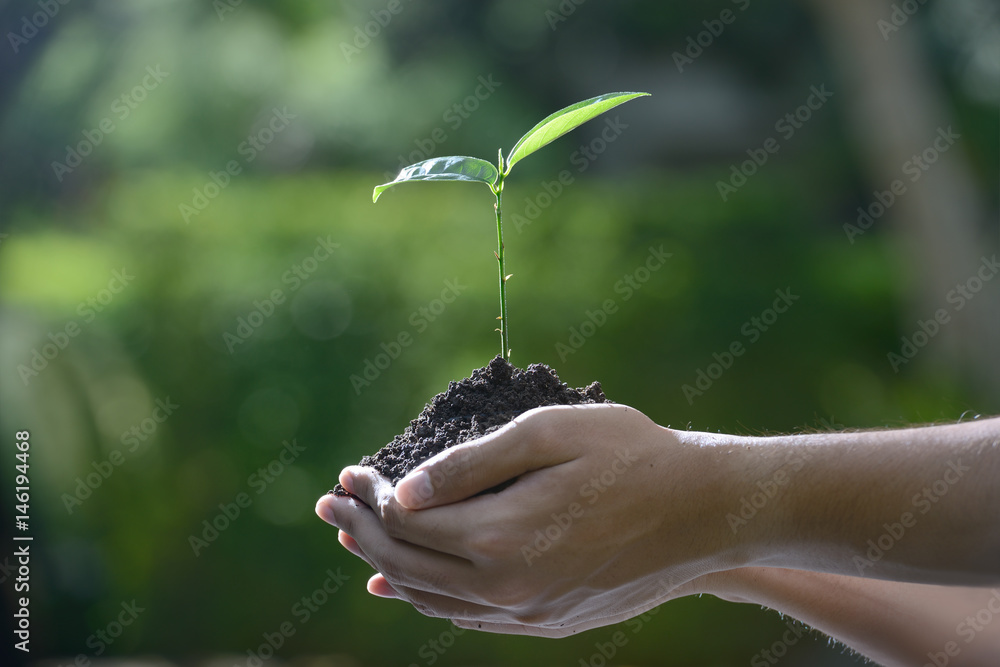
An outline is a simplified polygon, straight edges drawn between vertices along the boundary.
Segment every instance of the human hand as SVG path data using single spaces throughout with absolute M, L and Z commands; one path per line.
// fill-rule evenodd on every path
M 677 596 L 710 591 L 699 576 L 742 564 L 742 557 L 724 521 L 726 484 L 713 447 L 703 447 L 693 435 L 662 428 L 636 410 L 619 404 L 544 407 L 526 413 L 492 435 L 451 448 L 424 463 L 394 487 L 371 468 L 349 467 L 339 480 L 356 498 L 326 496 L 317 503 L 317 514 L 342 529 L 340 542 L 379 572 L 369 582 L 369 590 L 376 595 L 405 599 L 426 615 L 451 618 L 459 626 L 508 633 L 560 636 L 628 619 Z M 513 484 L 496 493 L 479 494 L 513 478 Z

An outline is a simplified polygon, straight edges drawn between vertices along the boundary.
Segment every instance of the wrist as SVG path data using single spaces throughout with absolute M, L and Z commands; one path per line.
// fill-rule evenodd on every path
M 708 594 L 730 602 L 740 603 L 763 604 L 769 597 L 766 592 L 769 584 L 768 574 L 779 571 L 761 567 L 739 567 L 731 569 L 713 572 L 698 578 L 690 584 L 690 594 Z
M 682 480 L 685 487 L 682 492 L 691 498 L 697 518 L 694 524 L 704 551 L 700 569 L 721 573 L 749 566 L 766 559 L 772 533 L 771 518 L 764 511 L 773 499 L 754 496 L 760 490 L 756 482 L 774 475 L 771 448 L 763 441 L 733 435 L 691 431 L 670 431 L 686 463 L 686 471 L 671 468 L 681 475 L 671 475 L 675 479 Z M 666 512 L 678 511 L 676 507 L 667 506 Z
M 685 450 L 696 452 L 698 461 L 696 469 L 706 482 L 701 490 L 703 498 L 703 527 L 709 543 L 717 550 L 713 562 L 719 570 L 729 571 L 754 566 L 772 565 L 776 554 L 782 554 L 795 545 L 787 543 L 786 527 L 793 523 L 802 484 L 802 472 L 813 458 L 809 447 L 797 447 L 789 438 L 764 438 L 700 432 L 674 432 Z

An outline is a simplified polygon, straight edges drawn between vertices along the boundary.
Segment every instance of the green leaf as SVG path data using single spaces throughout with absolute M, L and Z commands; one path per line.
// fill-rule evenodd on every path
M 512 149 L 507 160 L 505 176 L 515 163 L 591 119 L 621 104 L 637 97 L 648 96 L 650 93 L 638 92 L 621 92 L 606 94 L 576 103 L 552 114 L 540 122 L 522 137 Z
M 406 167 L 402 169 L 393 181 L 374 187 L 373 202 L 377 202 L 380 195 L 387 189 L 400 183 L 415 181 L 458 181 L 481 182 L 492 188 L 500 176 L 496 166 L 484 160 L 478 158 L 462 156 L 448 156 L 428 159 Z

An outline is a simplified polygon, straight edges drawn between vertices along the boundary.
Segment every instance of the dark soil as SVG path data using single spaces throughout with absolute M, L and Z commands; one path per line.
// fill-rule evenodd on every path
M 359 465 L 373 467 L 395 484 L 420 463 L 449 447 L 481 437 L 498 429 L 525 412 L 540 406 L 609 403 L 599 383 L 595 382 L 582 389 L 574 389 L 561 382 L 554 370 L 544 364 L 531 364 L 525 371 L 515 367 L 498 355 L 485 367 L 475 370 L 470 377 L 458 382 L 451 381 L 446 392 L 436 395 L 420 414 L 403 432 L 373 455 L 363 457 Z M 339 483 L 331 493 L 343 496 L 349 495 Z

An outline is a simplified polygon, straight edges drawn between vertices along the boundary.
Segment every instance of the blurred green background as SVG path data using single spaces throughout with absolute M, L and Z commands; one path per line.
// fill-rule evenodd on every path
M 654 95 L 628 104 L 580 129 L 521 163 L 505 190 L 512 357 L 515 364 L 548 363 L 572 386 L 600 379 L 608 396 L 675 428 L 751 433 L 901 425 L 1000 413 L 1000 281 L 973 280 L 997 249 L 1000 71 L 997 5 L 981 0 L 888 3 L 883 0 L 740 0 L 699 3 L 491 0 L 482 3 L 361 0 L 37 2 L 0 2 L 0 373 L 5 545 L 11 544 L 14 432 L 31 431 L 32 660 L 55 665 L 118 656 L 180 664 L 243 665 L 285 621 L 296 630 L 264 665 L 742 665 L 758 659 L 786 630 L 778 614 L 707 598 L 672 601 L 647 620 L 559 641 L 452 632 L 450 624 L 364 592 L 369 569 L 338 546 L 335 530 L 313 516 L 313 501 L 335 482 L 339 470 L 393 438 L 433 395 L 497 354 L 495 236 L 489 193 L 466 183 L 401 186 L 372 205 L 371 190 L 405 163 L 437 155 L 464 154 L 490 158 L 550 112 L 578 100 L 614 90 L 644 90 Z M 859 664 L 817 635 L 790 647 L 781 664 Z M 299 601 L 322 586 L 329 570 L 351 577 L 303 622 Z M 365 385 L 351 382 L 405 331 L 414 341 Z M 609 298 L 617 308 L 572 354 L 560 347 Z M 98 638 L 132 601 L 143 611 L 109 643 Z M 769 320 L 776 289 L 798 296 L 787 312 Z M 630 639 L 610 660 L 599 651 L 618 628 Z M 747 350 L 725 369 L 711 366 L 737 340 Z M 671 257 L 655 272 L 637 271 L 660 246 Z M 243 492 L 251 501 L 232 521 L 218 515 Z M 206 544 L 191 546 L 211 521 L 228 526 Z M 5 560 L 4 604 L 13 610 L 13 577 Z M 462 286 L 453 304 L 436 302 L 450 282 Z M 290 465 L 279 458 L 286 442 L 302 449 Z

